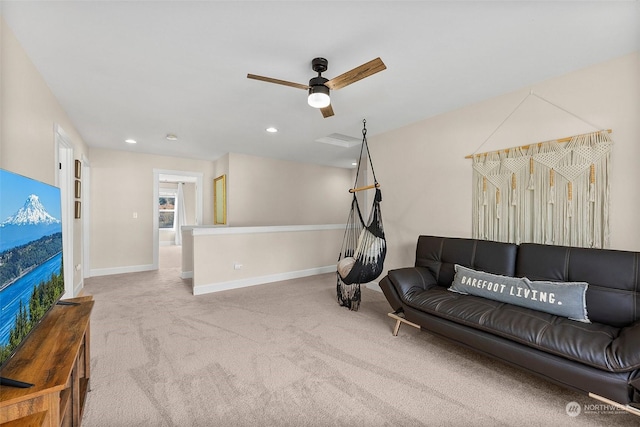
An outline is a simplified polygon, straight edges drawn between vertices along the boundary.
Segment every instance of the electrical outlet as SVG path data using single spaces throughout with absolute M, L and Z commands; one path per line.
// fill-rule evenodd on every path
M 239 270 L 244 266 L 240 263 L 236 262 L 237 263 L 234 263 L 233 267 L 235 270 Z
M 137 212 L 133 212 L 133 219 L 137 219 L 138 218 L 138 214 Z

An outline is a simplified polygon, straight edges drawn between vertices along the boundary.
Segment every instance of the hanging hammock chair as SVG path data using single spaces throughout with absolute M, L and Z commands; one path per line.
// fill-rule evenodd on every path
M 371 282 L 381 275 L 383 268 L 383 264 L 386 254 L 386 243 L 382 220 L 380 205 L 382 197 L 373 167 L 366 139 L 366 120 L 363 120 L 363 138 L 354 188 L 349 190 L 353 195 L 352 201 L 341 250 L 338 258 L 337 269 L 337 296 L 339 304 L 357 312 L 361 299 L 360 284 Z M 370 189 L 375 189 L 375 195 L 367 223 L 365 223 L 358 203 L 357 192 Z M 368 157 L 374 184 L 358 188 L 357 187 L 364 155 Z

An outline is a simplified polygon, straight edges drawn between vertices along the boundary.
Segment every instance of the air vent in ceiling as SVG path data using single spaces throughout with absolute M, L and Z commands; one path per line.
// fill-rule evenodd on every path
M 359 138 L 355 138 L 350 136 L 336 133 L 334 133 L 324 137 L 320 138 L 314 141 L 338 146 L 345 148 L 350 148 L 355 146 L 361 143 L 361 140 Z

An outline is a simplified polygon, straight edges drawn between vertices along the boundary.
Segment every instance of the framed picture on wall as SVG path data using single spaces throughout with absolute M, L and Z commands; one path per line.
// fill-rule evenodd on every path
M 226 175 L 222 175 L 214 179 L 213 184 L 214 215 L 214 224 L 227 224 L 226 211 Z

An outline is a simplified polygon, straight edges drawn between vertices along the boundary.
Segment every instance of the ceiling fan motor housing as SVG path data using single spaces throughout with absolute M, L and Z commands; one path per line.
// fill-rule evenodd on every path
M 325 87 L 327 90 L 327 95 L 328 93 L 328 87 L 324 84 L 329 80 L 323 77 L 319 76 L 311 79 L 310 78 L 309 84 L 310 88 L 316 87 L 319 86 Z
M 329 80 L 323 77 L 320 76 L 310 79 L 309 84 L 309 95 L 317 93 L 321 93 L 329 95 L 329 88 L 324 84 Z

